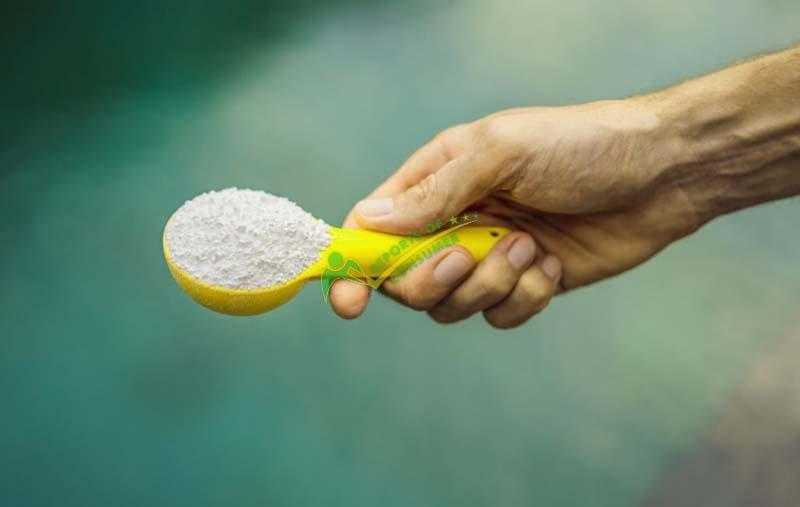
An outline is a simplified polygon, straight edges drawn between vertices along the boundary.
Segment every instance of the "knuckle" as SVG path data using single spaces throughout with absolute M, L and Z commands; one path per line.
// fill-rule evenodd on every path
M 412 204 L 417 205 L 421 205 L 431 201 L 437 195 L 438 187 L 436 173 L 432 173 L 423 179 L 416 185 L 410 188 L 408 192 L 408 196 Z
M 412 309 L 419 311 L 423 311 L 431 309 L 436 302 L 430 297 L 429 292 L 424 290 L 417 285 L 401 284 L 399 298 L 402 303 Z
M 439 141 L 454 141 L 468 133 L 472 123 L 466 122 L 454 124 L 442 130 L 436 135 L 435 139 Z
M 510 293 L 514 286 L 513 281 L 494 272 L 495 276 L 488 276 L 488 274 L 475 280 L 475 291 L 472 296 L 480 303 L 490 303 L 498 301 L 506 296 Z
M 447 128 L 439 132 L 433 139 L 433 141 L 438 143 L 444 152 L 446 152 L 446 148 L 448 148 L 454 140 L 454 139 L 458 134 L 458 124 Z
M 479 129 L 481 140 L 490 146 L 497 146 L 505 143 L 507 137 L 507 131 L 506 120 L 502 117 L 487 117 L 482 121 Z
M 432 306 L 430 302 L 425 298 L 420 296 L 415 295 L 411 297 L 406 297 L 404 300 L 404 304 L 410 308 L 417 311 L 423 311 L 427 310 Z
M 520 325 L 527 321 L 529 317 L 522 320 L 509 318 L 499 313 L 485 311 L 484 314 L 484 319 L 493 327 L 497 329 L 509 329 Z
M 492 290 L 491 284 L 489 280 L 484 277 L 480 277 L 475 279 L 473 287 L 471 292 L 471 296 L 476 299 L 482 299 L 488 295 Z
M 451 126 L 441 132 L 441 134 L 444 138 L 451 139 L 462 136 L 468 133 L 473 124 L 468 122 L 463 122 Z
M 539 269 L 528 271 L 521 279 L 519 284 L 526 297 L 530 311 L 537 313 L 547 306 L 554 290 L 553 284 L 547 278 Z
M 407 200 L 402 205 L 407 209 L 412 210 L 419 218 L 427 223 L 433 222 L 436 218 L 440 217 L 442 210 L 446 204 L 446 189 L 443 189 L 436 173 L 432 173 L 423 179 L 417 184 L 407 190 L 402 197 Z
M 483 152 L 490 153 L 500 172 L 495 176 L 502 182 L 521 174 L 520 168 L 526 166 L 531 160 L 530 145 L 520 137 L 520 128 L 513 119 L 503 116 L 491 116 L 482 120 L 477 135 L 477 141 Z
M 453 323 L 459 320 L 458 318 L 448 312 L 434 308 L 428 311 L 429 317 L 436 322 L 442 324 L 446 324 Z
M 435 136 L 434 141 L 438 144 L 441 154 L 445 160 L 452 160 L 460 153 L 467 140 L 473 125 L 466 122 L 449 127 Z

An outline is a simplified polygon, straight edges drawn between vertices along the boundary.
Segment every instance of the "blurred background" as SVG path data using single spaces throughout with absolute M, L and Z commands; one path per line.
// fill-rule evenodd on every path
M 248 187 L 286 196 L 333 224 L 426 140 L 445 127 L 512 106 L 569 104 L 652 91 L 765 51 L 783 48 L 799 41 L 800 3 L 793 0 L 634 1 L 566 0 L 495 0 L 372 2 L 351 0 L 63 2 L 5 1 L 0 10 L 0 281 L 0 506 L 250 505 L 255 506 L 788 505 L 800 495 L 800 380 L 794 360 L 800 361 L 798 200 L 783 201 L 720 219 L 626 276 L 558 298 L 541 316 L 511 332 L 495 331 L 479 318 L 445 327 L 376 295 L 363 319 L 346 323 L 334 317 L 312 285 L 285 307 L 255 318 L 234 318 L 212 313 L 191 302 L 174 284 L 162 259 L 160 238 L 166 219 L 183 201 L 211 188 Z

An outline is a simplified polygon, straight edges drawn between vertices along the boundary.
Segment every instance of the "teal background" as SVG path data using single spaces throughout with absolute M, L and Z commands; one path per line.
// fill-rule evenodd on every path
M 791 332 L 800 299 L 798 201 L 775 203 L 718 220 L 628 275 L 558 298 L 542 315 L 513 332 L 495 331 L 479 318 L 447 327 L 375 295 L 364 318 L 349 322 L 335 318 L 312 285 L 287 306 L 257 318 L 232 318 L 205 311 L 182 294 L 168 274 L 159 246 L 163 224 L 174 209 L 199 192 L 236 185 L 287 196 L 330 223 L 338 224 L 351 205 L 389 175 L 412 151 L 441 129 L 510 106 L 568 104 L 655 90 L 756 54 L 798 42 L 800 3 L 789 0 L 635 1 L 576 0 L 424 2 L 91 2 L 34 4 L 13 0 L 0 17 L 3 76 L 0 91 L 0 505 L 475 506 L 565 505 L 630 506 L 639 504 L 673 457 L 692 445 L 760 349 Z

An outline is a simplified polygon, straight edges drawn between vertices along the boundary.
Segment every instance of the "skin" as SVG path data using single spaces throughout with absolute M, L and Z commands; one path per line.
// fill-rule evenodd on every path
M 436 322 L 451 323 L 480 312 L 496 328 L 517 327 L 542 310 L 555 294 L 594 283 L 631 269 L 721 214 L 800 193 L 800 48 L 774 53 L 656 93 L 627 99 L 556 108 L 524 108 L 508 110 L 443 131 L 415 153 L 397 171 L 349 213 L 343 225 L 399 234 L 422 230 L 425 224 L 470 210 L 479 211 L 482 223 L 501 224 L 513 229 L 478 266 L 467 251 L 457 246 L 445 249 L 396 283 L 386 282 L 380 290 L 411 309 L 427 311 Z M 369 288 L 338 280 L 331 289 L 332 309 L 343 318 L 356 318 L 367 308 Z

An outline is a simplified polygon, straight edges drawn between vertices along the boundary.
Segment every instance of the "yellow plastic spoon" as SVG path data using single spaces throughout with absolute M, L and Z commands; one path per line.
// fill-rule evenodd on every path
M 255 289 L 236 289 L 208 284 L 185 271 L 173 262 L 167 243 L 165 233 L 162 240 L 164 255 L 171 274 L 182 289 L 198 303 L 212 310 L 229 315 L 255 315 L 269 311 L 291 300 L 309 280 L 320 278 L 327 266 L 330 252 L 340 252 L 345 258 L 355 260 L 369 276 L 384 278 L 391 274 L 391 270 L 375 273 L 371 267 L 375 260 L 398 245 L 404 237 L 364 230 L 344 229 L 331 226 L 330 231 L 332 242 L 321 254 L 319 259 L 293 279 L 278 285 Z M 506 228 L 468 225 L 462 228 L 445 229 L 431 236 L 443 236 L 451 233 L 456 235 L 456 243 L 469 251 L 478 262 L 484 259 L 494 244 L 511 231 Z M 417 247 L 424 243 L 418 241 L 408 248 L 410 253 L 420 251 Z M 421 236 L 423 241 L 429 236 Z M 402 263 L 394 263 L 394 267 Z

